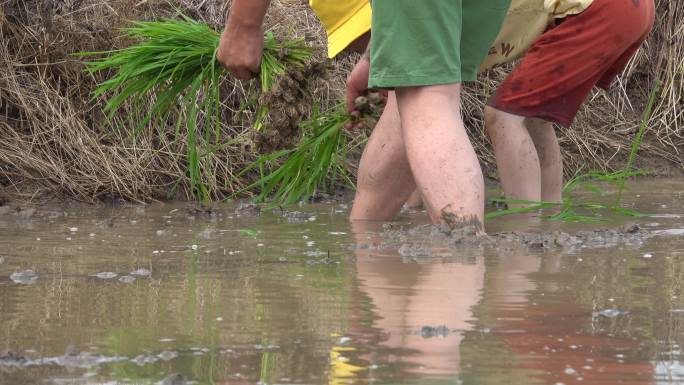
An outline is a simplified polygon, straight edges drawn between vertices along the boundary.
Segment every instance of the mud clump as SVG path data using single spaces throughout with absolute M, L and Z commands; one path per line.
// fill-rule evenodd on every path
M 461 240 L 468 238 L 476 237 L 485 233 L 481 222 L 476 216 L 466 217 L 460 217 L 455 214 L 451 208 L 450 204 L 441 210 L 441 217 L 453 237 L 457 237 Z
M 188 215 L 195 217 L 216 217 L 220 215 L 220 211 L 217 207 L 200 203 L 193 203 L 186 205 L 185 210 Z
M 238 216 L 242 216 L 253 217 L 259 216 L 261 213 L 261 208 L 259 205 L 249 202 L 241 201 L 235 209 L 234 213 Z
M 28 360 L 27 358 L 9 349 L 5 349 L 0 351 L 0 366 L 23 366 Z
M 291 211 L 280 208 L 280 209 L 273 210 L 273 214 L 280 217 L 284 218 L 289 223 L 302 223 L 311 221 L 315 219 L 315 216 L 309 213 L 297 211 Z
M 261 153 L 270 153 L 282 149 L 292 147 L 298 137 L 299 123 L 309 117 L 313 99 L 310 89 L 310 83 L 319 79 L 328 77 L 328 71 L 331 64 L 326 61 L 312 61 L 305 63 L 303 68 L 290 67 L 286 71 L 271 88 L 260 100 L 260 105 L 268 111 L 265 123 L 265 127 L 261 130 L 253 133 L 252 140 L 255 146 L 255 150 Z
M 398 224 L 386 224 L 383 229 L 383 242 L 376 248 L 383 250 L 395 249 L 408 262 L 418 263 L 438 257 L 443 258 L 449 255 L 469 255 L 489 249 L 499 253 L 523 248 L 530 252 L 573 252 L 583 248 L 606 248 L 620 246 L 639 247 L 647 240 L 658 235 L 658 232 L 644 230 L 638 224 L 630 224 L 614 229 L 602 229 L 579 231 L 573 234 L 561 231 L 533 232 L 510 232 L 481 236 L 477 236 L 477 227 L 469 226 L 454 230 L 445 225 L 424 225 L 406 229 Z

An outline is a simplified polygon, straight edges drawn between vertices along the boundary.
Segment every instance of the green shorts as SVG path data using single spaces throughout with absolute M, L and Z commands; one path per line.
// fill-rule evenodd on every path
M 372 0 L 372 10 L 371 63 L 369 88 L 387 88 L 457 83 L 476 80 L 479 65 L 483 61 L 499 32 L 511 0 Z

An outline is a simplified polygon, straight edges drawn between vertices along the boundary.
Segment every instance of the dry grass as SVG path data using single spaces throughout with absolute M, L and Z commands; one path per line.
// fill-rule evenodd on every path
M 116 28 L 124 26 L 127 19 L 153 19 L 174 14 L 177 9 L 218 29 L 223 25 L 226 3 L 216 0 L 0 0 L 0 160 L 0 190 L 27 199 L 54 197 L 91 201 L 110 196 L 134 200 L 191 198 L 190 183 L 186 170 L 184 140 L 176 140 L 174 127 L 157 127 L 134 137 L 130 133 L 132 111 L 124 109 L 115 119 L 113 127 L 105 124 L 102 100 L 91 102 L 90 95 L 96 84 L 104 79 L 84 74 L 77 58 L 69 56 L 72 52 L 110 49 L 128 44 L 119 40 Z M 609 93 L 597 92 L 581 113 L 573 129 L 561 131 L 569 171 L 593 169 L 614 170 L 623 166 L 653 79 L 660 77 L 665 85 L 643 146 L 642 165 L 681 170 L 684 164 L 681 152 L 684 147 L 682 85 L 684 69 L 684 5 L 675 0 L 659 0 L 656 31 L 622 77 L 617 87 Z M 221 147 L 213 148 L 208 142 L 200 165 L 212 197 L 219 198 L 246 186 L 254 175 L 236 179 L 235 175 L 256 156 L 250 126 L 254 111 L 240 109 L 252 85 L 225 79 L 221 87 L 223 120 Z M 312 45 L 323 46 L 324 33 L 313 15 L 301 0 L 274 0 L 266 23 L 278 36 L 304 36 Z M 472 135 L 486 168 L 492 170 L 493 158 L 482 130 L 481 117 L 482 101 L 505 74 L 502 68 L 483 76 L 483 82 L 468 87 L 474 92 L 467 92 L 464 110 Z M 344 79 L 354 60 L 351 56 L 336 60 L 328 79 L 316 79 L 309 84 L 313 102 L 323 106 L 334 104 L 342 95 Z M 359 152 L 358 140 L 353 140 L 355 154 Z M 325 56 L 322 49 L 316 54 L 319 61 Z

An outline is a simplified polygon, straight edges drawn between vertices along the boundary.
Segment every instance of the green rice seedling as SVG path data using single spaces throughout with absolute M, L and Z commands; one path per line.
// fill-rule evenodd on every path
M 563 202 L 542 202 L 511 200 L 500 198 L 493 199 L 492 203 L 507 204 L 524 204 L 526 207 L 510 208 L 486 214 L 487 220 L 508 215 L 538 211 L 544 209 L 560 207 L 560 211 L 553 215 L 545 216 L 546 219 L 565 221 L 593 222 L 604 220 L 603 212 L 610 212 L 631 217 L 640 217 L 645 215 L 635 210 L 622 207 L 622 201 L 626 180 L 636 176 L 644 176 L 646 172 L 633 170 L 633 166 L 646 129 L 651 116 L 656 99 L 657 92 L 661 82 L 657 80 L 650 94 L 646 109 L 645 109 L 639 129 L 633 140 L 627 163 L 624 169 L 611 173 L 593 171 L 576 176 L 566 183 L 563 189 Z M 578 201 L 572 197 L 572 193 L 580 189 L 585 189 L 599 196 L 605 196 L 609 194 L 596 184 L 598 182 L 609 183 L 617 186 L 617 192 L 615 201 L 611 206 L 589 201 Z M 592 215 L 583 215 L 578 212 L 587 212 Z
M 329 181 L 333 183 L 341 178 L 346 184 L 353 186 L 353 182 L 350 177 L 345 164 L 346 157 L 344 127 L 351 121 L 351 117 L 345 112 L 344 105 L 340 104 L 329 111 L 324 113 L 314 111 L 310 120 L 300 123 L 304 133 L 299 143 L 294 149 L 277 151 L 270 154 L 263 155 L 243 170 L 238 177 L 250 171 L 259 170 L 261 178 L 237 193 L 259 189 L 259 193 L 254 199 L 258 202 L 270 202 L 276 205 L 285 205 L 295 203 L 313 195 Z M 265 172 L 269 165 L 280 161 L 284 162 L 272 172 Z
M 353 188 L 354 184 L 347 167 L 347 137 L 344 130 L 361 130 L 378 117 L 384 106 L 385 101 L 380 93 L 372 92 L 366 97 L 362 96 L 355 100 L 355 111 L 348 115 L 343 102 L 328 111 L 320 112 L 315 110 L 307 121 L 300 123 L 303 135 L 299 143 L 294 149 L 277 151 L 260 157 L 241 172 L 237 177 L 258 169 L 260 175 L 260 179 L 235 194 L 260 189 L 255 198 L 256 202 L 270 202 L 275 205 L 285 205 L 295 203 L 312 196 L 329 182 L 331 187 L 340 180 L 346 185 Z M 267 171 L 270 165 L 281 163 L 272 171 Z
M 132 26 L 122 29 L 123 35 L 137 43 L 119 50 L 77 53 L 83 57 L 98 57 L 84 63 L 86 72 L 93 73 L 110 71 L 114 74 L 94 90 L 94 99 L 109 94 L 104 110 L 110 120 L 126 101 L 132 103 L 137 110 L 142 110 L 151 102 L 139 126 L 135 128 L 137 133 L 153 121 L 163 128 L 172 111 L 178 111 L 176 126 L 176 137 L 180 139 L 180 132 L 184 125 L 187 132 L 187 152 L 188 174 L 193 192 L 201 199 L 208 199 L 208 193 L 202 180 L 200 163 L 202 156 L 198 143 L 198 117 L 202 111 L 205 117 L 205 141 L 209 141 L 212 130 L 217 142 L 220 135 L 220 100 L 219 87 L 224 71 L 215 58 L 221 34 L 204 24 L 182 15 L 180 19 L 165 19 L 161 21 L 131 21 Z M 266 34 L 260 73 L 262 93 L 270 87 L 278 76 L 290 65 L 299 66 L 311 55 L 311 50 L 300 40 L 279 42 L 270 34 Z M 258 115 L 257 122 L 264 118 Z
M 643 139 L 644 134 L 652 115 L 657 93 L 660 87 L 660 80 L 656 79 L 655 84 L 652 89 L 649 98 L 646 110 L 645 109 L 639 129 L 633 141 L 627 165 L 624 170 L 627 174 L 631 173 L 638 151 Z M 617 209 L 621 207 L 626 178 L 626 177 L 620 179 L 619 187 L 616 199 L 614 204 L 614 208 Z
M 611 173 L 594 171 L 578 175 L 569 180 L 563 187 L 563 202 L 543 202 L 498 198 L 492 199 L 492 203 L 525 205 L 525 207 L 518 207 L 487 213 L 486 218 L 491 219 L 508 215 L 533 212 L 548 209 L 555 209 L 559 211 L 552 215 L 548 215 L 541 217 L 550 220 L 576 222 L 593 222 L 605 220 L 605 213 L 614 213 L 631 217 L 639 217 L 643 215 L 635 210 L 599 203 L 591 199 L 610 195 L 599 183 L 618 186 L 620 182 L 626 178 L 643 175 L 645 173 L 638 171 L 629 172 L 622 170 Z M 579 199 L 573 195 L 580 190 L 584 190 L 592 193 L 592 198 Z

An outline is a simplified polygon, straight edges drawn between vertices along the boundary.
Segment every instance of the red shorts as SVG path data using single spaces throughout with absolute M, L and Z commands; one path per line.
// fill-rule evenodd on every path
M 595 85 L 607 89 L 613 81 L 624 69 L 652 28 L 655 16 L 654 0 L 594 0 L 591 6 L 580 14 L 567 17 L 537 39 L 514 70 L 498 88 L 488 104 L 499 110 L 521 116 L 539 118 L 555 122 L 567 127 L 571 124 L 581 105 Z

